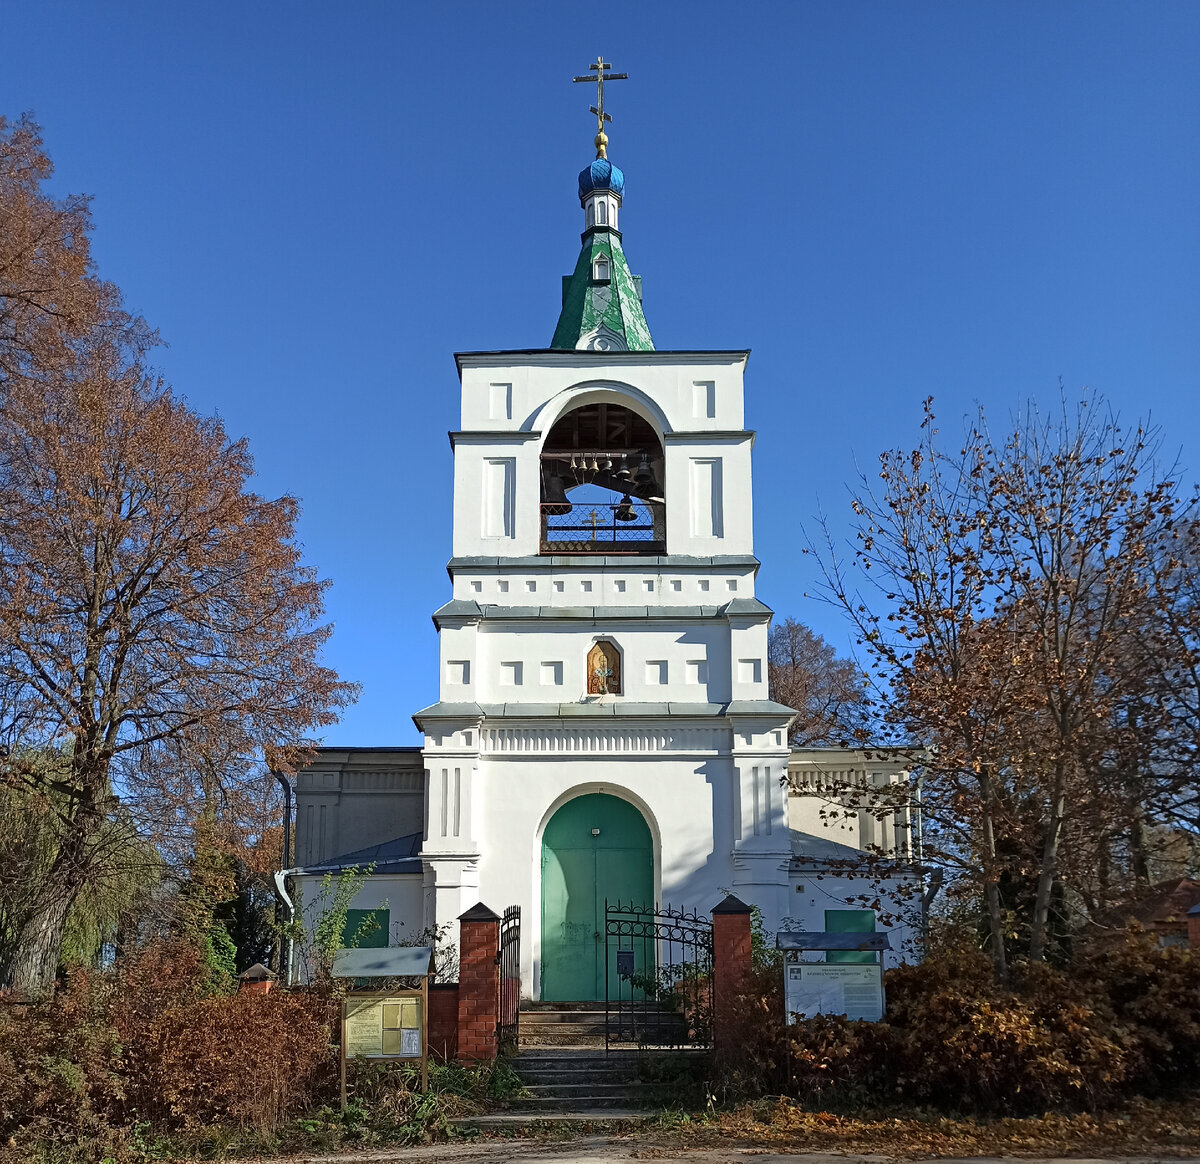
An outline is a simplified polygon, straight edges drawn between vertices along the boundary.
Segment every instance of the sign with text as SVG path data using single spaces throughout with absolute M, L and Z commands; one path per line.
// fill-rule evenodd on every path
M 423 999 L 420 993 L 385 995 L 348 995 L 345 1001 L 345 1054 L 347 1058 L 421 1058 L 423 1054 Z
M 785 1003 L 788 1023 L 820 1014 L 843 1015 L 852 1020 L 880 1021 L 884 1011 L 883 968 L 879 963 L 857 964 L 814 962 L 790 962 L 785 965 Z

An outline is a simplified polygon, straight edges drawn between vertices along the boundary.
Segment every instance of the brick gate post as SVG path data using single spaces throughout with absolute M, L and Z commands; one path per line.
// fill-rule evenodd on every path
M 751 907 L 731 894 L 712 909 L 713 935 L 713 1025 L 714 1049 L 719 1053 L 722 1049 L 723 1031 L 728 1029 L 726 1020 L 733 1000 L 747 978 L 751 965 Z
M 499 992 L 499 967 L 497 961 L 500 917 L 481 902 L 459 916 L 459 945 L 460 951 L 458 1009 L 457 1052 L 460 1060 L 494 1060 L 498 1053 Z

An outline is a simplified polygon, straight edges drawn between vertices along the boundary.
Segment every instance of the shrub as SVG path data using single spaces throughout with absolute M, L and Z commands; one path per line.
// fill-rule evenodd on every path
M 19 1138 L 29 1143 L 64 1137 L 106 1140 L 108 1127 L 125 1100 L 124 1065 L 120 1038 L 107 1013 L 108 991 L 89 974 L 77 971 L 70 976 L 66 986 L 49 1005 L 0 1003 L 0 1142 L 9 1141 L 11 1147 Z
M 1038 1112 L 1053 1108 L 1092 1108 L 1111 1099 L 1126 1073 L 1123 1048 L 1113 1037 L 1110 1021 L 1084 998 L 1061 973 L 1045 965 L 1027 968 L 1019 991 L 996 986 L 988 959 L 975 951 L 953 950 L 918 967 L 902 967 L 888 974 L 889 1061 L 885 1066 L 893 1092 L 902 1098 L 986 1114 Z
M 26 1159 L 33 1146 L 93 1144 L 119 1158 L 133 1136 L 148 1124 L 158 1132 L 220 1123 L 268 1131 L 290 1115 L 334 1093 L 337 1059 L 330 1046 L 331 1002 L 312 993 L 214 994 L 205 949 L 181 940 L 149 944 L 110 975 L 75 971 L 57 995 L 37 1004 L 0 1004 L 0 1144 L 7 1140 L 14 1159 Z
M 843 1105 L 883 1099 L 983 1114 L 1018 1114 L 1056 1109 L 1091 1109 L 1116 1099 L 1130 1075 L 1130 1038 L 1114 1021 L 1106 1000 L 1091 997 L 1073 978 L 1045 965 L 1022 968 L 1012 990 L 996 986 L 988 958 L 970 949 L 950 949 L 919 966 L 905 966 L 887 973 L 887 1010 L 883 1023 L 853 1022 L 839 1016 L 817 1016 L 784 1029 L 780 977 L 767 969 L 755 970 L 735 1002 L 721 1038 L 719 1078 L 727 1093 L 741 1096 L 784 1091 L 810 1101 Z
M 1116 1034 L 1123 1042 L 1129 1062 L 1130 1083 L 1140 1094 L 1157 1095 L 1193 1085 L 1200 1067 L 1200 960 L 1186 948 L 1159 946 L 1154 938 L 1135 929 L 1128 932 L 1122 941 L 1093 949 L 1081 958 L 1076 977 L 1088 983 L 1091 995 L 1113 1015 Z
M 129 1099 L 138 1116 L 162 1128 L 190 1128 L 206 1124 L 225 1124 L 269 1130 L 312 1100 L 317 1091 L 332 1089 L 334 1075 L 326 1004 L 309 996 L 276 991 L 268 994 L 245 992 L 223 997 L 207 998 L 167 1009 L 132 1034 L 127 1053 Z

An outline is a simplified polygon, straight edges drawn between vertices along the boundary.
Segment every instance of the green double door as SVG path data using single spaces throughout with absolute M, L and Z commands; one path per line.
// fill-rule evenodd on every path
M 542 873 L 541 992 L 543 1001 L 583 1001 L 605 999 L 605 900 L 643 905 L 653 901 L 653 865 L 651 833 L 639 810 L 624 800 L 603 794 L 587 794 L 567 802 L 552 816 L 543 834 L 541 862 Z

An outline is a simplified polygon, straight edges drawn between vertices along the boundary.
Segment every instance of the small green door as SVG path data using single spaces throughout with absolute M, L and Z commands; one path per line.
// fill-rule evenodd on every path
M 876 919 L 873 910 L 825 910 L 825 930 L 830 933 L 873 933 L 876 928 Z M 875 963 L 879 955 L 870 951 L 826 951 L 826 963 Z
M 541 996 L 544 1001 L 582 1001 L 604 999 L 605 901 L 646 904 L 653 900 L 652 844 L 649 828 L 639 811 L 625 800 L 602 794 L 587 794 L 567 802 L 551 817 L 542 836 L 542 907 Z

